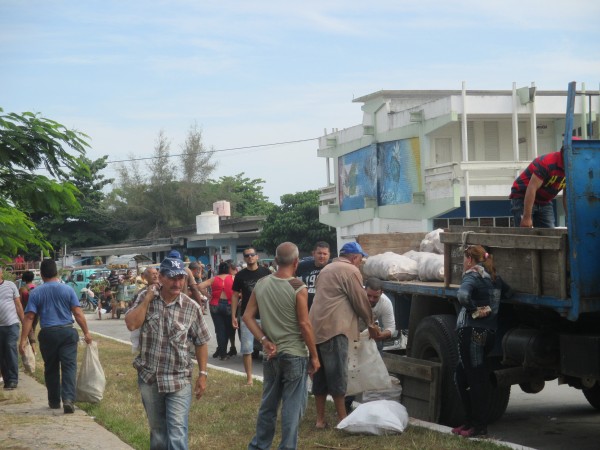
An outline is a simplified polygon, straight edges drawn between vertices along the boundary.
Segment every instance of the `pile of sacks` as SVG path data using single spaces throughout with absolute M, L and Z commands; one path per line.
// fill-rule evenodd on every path
M 395 281 L 408 281 L 418 279 L 422 281 L 444 281 L 444 258 L 443 251 L 444 247 L 440 240 L 440 234 L 444 230 L 438 229 L 427 234 L 420 244 L 420 251 L 411 250 L 401 255 L 391 252 L 386 252 L 382 254 L 372 256 L 368 258 L 363 268 L 363 272 L 366 278 L 371 277 L 376 277 L 384 280 Z

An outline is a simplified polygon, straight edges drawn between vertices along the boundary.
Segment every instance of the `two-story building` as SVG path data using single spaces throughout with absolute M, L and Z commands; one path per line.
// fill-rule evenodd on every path
M 566 91 L 539 91 L 534 86 L 517 89 L 514 83 L 512 90 L 466 90 L 464 83 L 462 90 L 380 91 L 353 100 L 362 104 L 362 123 L 347 129 L 332 131 L 319 139 L 318 156 L 326 158 L 327 186 L 321 189 L 320 204 L 320 222 L 337 228 L 338 246 L 362 233 L 412 232 L 425 231 L 454 224 L 490 226 L 512 226 L 508 196 L 515 177 L 537 156 L 559 150 L 562 144 L 565 125 Z M 576 98 L 574 135 L 598 139 L 600 100 L 597 91 L 586 91 L 584 86 Z M 561 202 L 556 203 L 559 224 L 564 223 L 564 213 Z

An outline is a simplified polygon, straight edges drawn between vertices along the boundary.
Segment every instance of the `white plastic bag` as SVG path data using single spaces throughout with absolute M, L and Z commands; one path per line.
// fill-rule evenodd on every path
M 76 385 L 76 401 L 95 403 L 99 402 L 102 398 L 106 382 L 105 375 L 99 359 L 97 344 L 94 340 L 91 344 L 86 344 L 83 358 L 80 369 L 78 373 Z
M 349 342 L 348 355 L 348 379 L 346 395 L 351 395 L 370 390 L 377 390 L 390 388 L 391 384 L 388 372 L 386 367 L 377 348 L 375 341 L 366 336 L 361 335 L 359 341 Z
M 363 271 L 365 278 L 374 277 L 385 280 L 398 281 L 405 281 L 417 279 L 418 274 L 418 264 L 410 258 L 391 252 L 385 252 L 385 253 L 369 257 L 363 267 Z
M 351 433 L 359 433 L 375 435 L 385 435 L 389 434 L 402 433 L 408 424 L 408 414 L 406 408 L 401 404 L 395 401 L 387 400 L 378 400 L 359 405 L 355 410 L 338 424 L 336 428 Z
M 22 355 L 22 359 L 24 371 L 29 374 L 34 374 L 36 365 L 35 355 L 29 341 L 28 341 L 26 345 L 24 355 Z
M 132 344 L 132 353 L 136 353 L 139 352 L 140 348 L 140 343 L 141 327 L 130 332 L 130 341 Z

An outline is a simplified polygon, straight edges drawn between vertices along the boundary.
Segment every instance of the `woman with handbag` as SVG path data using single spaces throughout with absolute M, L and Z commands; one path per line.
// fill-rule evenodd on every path
M 496 273 L 492 257 L 481 245 L 471 245 L 464 250 L 463 269 L 463 278 L 457 296 L 460 306 L 457 323 L 459 361 L 455 373 L 455 380 L 465 411 L 466 421 L 463 425 L 452 429 L 452 433 L 466 437 L 474 437 L 486 435 L 488 422 L 491 384 L 489 380 L 490 370 L 487 364 L 487 356 L 494 347 L 500 298 L 510 297 L 510 288 Z
M 229 359 L 227 352 L 227 343 L 232 330 L 231 307 L 233 277 L 230 273 L 232 268 L 231 263 L 224 261 L 219 264 L 218 270 L 218 274 L 214 277 L 207 280 L 198 285 L 198 289 L 205 295 L 208 296 L 207 288 L 211 287 L 209 307 L 214 326 L 217 339 L 217 350 L 213 356 L 224 360 Z

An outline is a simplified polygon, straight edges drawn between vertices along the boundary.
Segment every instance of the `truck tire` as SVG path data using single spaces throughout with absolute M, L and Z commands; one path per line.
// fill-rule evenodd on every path
M 441 399 L 439 423 L 451 426 L 456 426 L 462 424 L 465 418 L 461 400 L 454 381 L 454 374 L 458 359 L 458 347 L 457 336 L 455 331 L 456 317 L 452 315 L 436 315 L 427 317 L 420 322 L 416 330 L 410 357 L 442 363 Z M 492 423 L 500 418 L 506 410 L 510 397 L 511 386 L 497 387 L 492 387 L 490 394 L 489 408 L 487 422 Z
M 454 382 L 454 373 L 458 360 L 458 348 L 456 332 L 454 330 L 457 319 L 452 315 L 434 315 L 422 319 L 416 329 L 411 349 L 410 357 L 441 363 L 442 367 L 441 393 L 439 423 L 450 426 L 456 426 L 462 424 L 464 420 L 464 412 L 460 398 Z
M 597 382 L 592 388 L 583 388 L 582 390 L 585 397 L 593 408 L 600 411 L 600 386 Z

